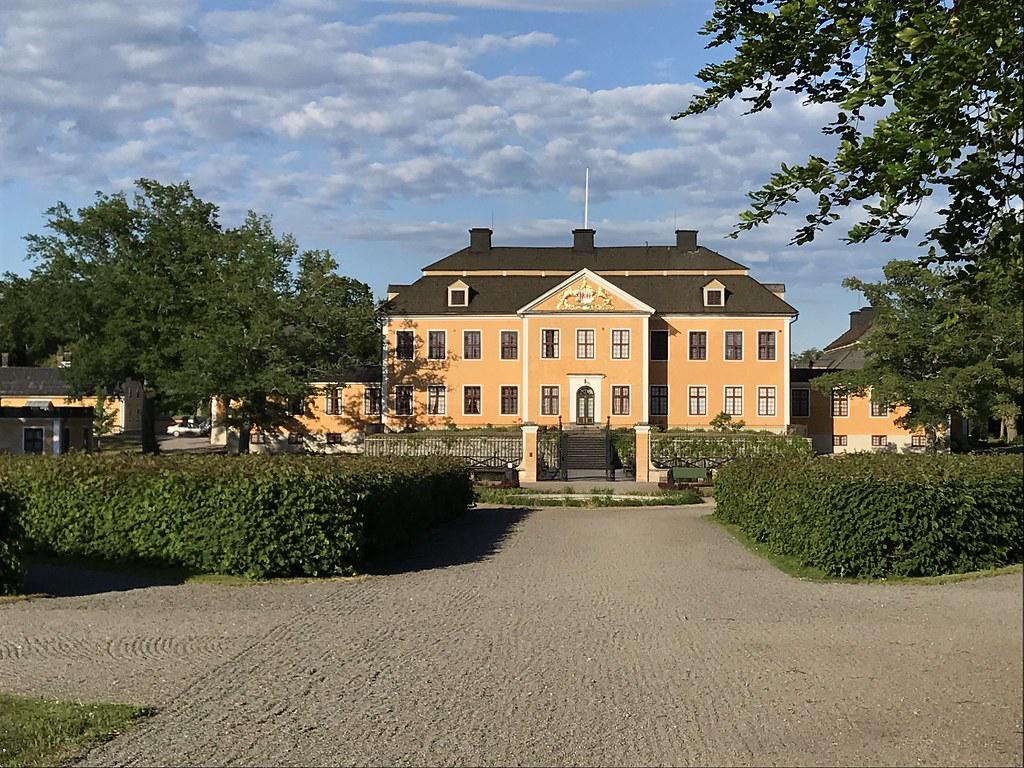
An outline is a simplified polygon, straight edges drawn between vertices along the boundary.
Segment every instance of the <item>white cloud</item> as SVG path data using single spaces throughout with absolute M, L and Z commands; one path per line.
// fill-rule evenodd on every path
M 453 15 L 433 12 L 424 12 L 409 11 L 405 12 L 397 12 L 381 14 L 374 16 L 371 20 L 372 23 L 380 23 L 407 24 L 411 25 L 422 24 L 442 24 L 454 21 L 457 17 Z

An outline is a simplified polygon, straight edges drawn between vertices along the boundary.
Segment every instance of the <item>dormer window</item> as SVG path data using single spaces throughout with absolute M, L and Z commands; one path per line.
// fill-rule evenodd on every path
M 707 307 L 723 307 L 725 302 L 725 287 L 719 280 L 713 280 L 704 286 L 704 305 Z
M 451 284 L 448 288 L 448 307 L 464 307 L 468 306 L 468 301 L 469 287 L 461 280 Z

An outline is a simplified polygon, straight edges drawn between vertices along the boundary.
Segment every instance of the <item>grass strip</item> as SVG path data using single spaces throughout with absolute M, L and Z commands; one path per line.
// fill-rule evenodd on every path
M 0 767 L 5 768 L 16 766 L 48 766 L 61 764 L 83 753 L 90 748 L 123 732 L 140 720 L 152 714 L 151 709 L 119 704 L 87 704 L 0 694 Z

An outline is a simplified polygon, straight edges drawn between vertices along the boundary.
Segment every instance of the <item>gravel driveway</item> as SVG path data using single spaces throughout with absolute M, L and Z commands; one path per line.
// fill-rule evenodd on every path
M 432 764 L 1021 764 L 1022 755 L 1022 577 L 1015 574 L 947 585 L 817 584 L 789 578 L 747 551 L 692 508 L 475 510 L 382 575 L 327 582 L 240 587 L 186 584 L 0 605 L 0 690 L 27 694 L 155 704 L 161 712 L 141 727 L 91 752 L 87 763 Z

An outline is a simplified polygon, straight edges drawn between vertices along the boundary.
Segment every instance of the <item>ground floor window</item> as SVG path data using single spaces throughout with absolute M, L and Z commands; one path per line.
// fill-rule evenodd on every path
M 380 415 L 381 411 L 381 391 L 380 387 L 367 387 L 364 392 L 364 415 Z
M 727 386 L 725 389 L 725 396 L 724 411 L 727 415 L 734 416 L 743 416 L 743 386 Z
M 25 427 L 23 430 L 23 451 L 27 454 L 42 454 L 44 451 L 44 429 L 41 427 Z
M 871 443 L 873 447 L 885 447 L 887 444 L 887 440 L 885 435 L 872 435 L 871 439 Z
M 430 385 L 428 388 L 428 414 L 435 415 L 442 415 L 446 414 L 446 388 L 442 385 Z
M 501 386 L 501 415 L 514 415 L 518 413 L 518 386 Z
M 688 409 L 689 415 L 698 416 L 707 415 L 707 386 L 689 386 Z
M 758 416 L 776 416 L 776 388 L 773 386 L 760 386 L 758 389 Z
M 338 387 L 332 387 L 327 390 L 325 401 L 325 413 L 328 415 L 334 415 L 342 413 L 342 388 Z
M 542 415 L 558 415 L 560 412 L 559 407 L 559 388 L 556 386 L 542 386 L 541 391 L 541 411 Z
M 833 447 L 840 447 L 847 446 L 847 435 L 833 435 Z
M 630 411 L 630 386 L 612 386 L 612 415 L 629 415 Z
M 663 385 L 652 385 L 650 389 L 650 412 L 652 416 L 668 416 L 668 387 Z
M 412 386 L 404 385 L 395 386 L 395 415 L 404 416 L 412 415 L 413 411 L 413 390 Z
M 481 386 L 464 386 L 463 391 L 464 400 L 463 407 L 463 411 L 464 415 L 481 415 Z
M 911 445 L 914 447 L 928 447 L 928 440 L 927 435 L 912 435 L 911 440 Z
M 803 418 L 809 417 L 810 393 L 809 389 L 805 388 L 799 388 L 792 391 L 791 403 L 792 417 Z

